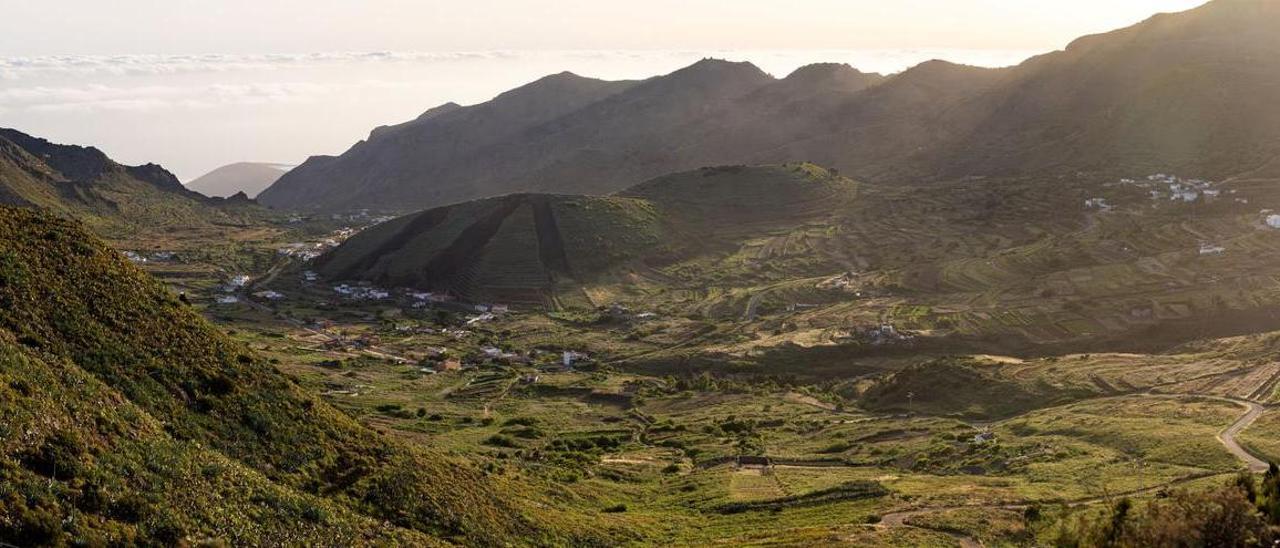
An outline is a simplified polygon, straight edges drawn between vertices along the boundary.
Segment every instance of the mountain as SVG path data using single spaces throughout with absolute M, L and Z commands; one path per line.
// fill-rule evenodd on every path
M 0 542 L 19 545 L 103 544 L 355 544 L 436 545 L 444 538 L 470 545 L 508 544 L 517 538 L 530 544 L 574 544 L 588 540 L 551 537 L 528 520 L 516 505 L 520 493 L 514 485 L 497 486 L 474 466 L 381 436 L 307 392 L 243 345 L 228 338 L 168 290 L 70 221 L 28 210 L 0 206 L 0 380 Z
M 220 167 L 188 183 L 185 188 L 212 197 L 229 197 L 241 192 L 250 198 L 254 197 L 281 177 L 292 167 L 284 164 L 241 162 Z
M 1157 15 L 1133 27 L 1076 40 L 1063 51 L 1032 59 L 1013 70 L 1005 82 L 972 98 L 965 107 L 944 115 L 940 125 L 965 127 L 965 133 L 922 161 L 944 176 L 992 175 L 1081 170 L 1091 171 L 1124 169 L 1184 173 L 1219 179 L 1257 167 L 1280 155 L 1280 108 L 1274 100 L 1280 93 L 1280 4 L 1270 0 L 1218 0 L 1187 12 Z
M 485 169 L 486 162 L 482 150 L 633 86 L 634 82 L 609 82 L 581 77 L 567 72 L 550 76 L 500 95 L 489 102 L 469 107 L 448 104 L 431 109 L 415 120 L 400 125 L 378 128 L 340 157 L 313 156 L 258 196 L 264 204 L 288 207 L 305 202 L 315 202 L 308 209 L 339 208 L 364 202 L 361 196 L 373 196 L 382 207 L 392 207 L 402 199 L 418 204 L 465 194 L 470 181 L 449 179 L 448 170 L 461 171 Z M 429 189 L 420 188 L 418 184 L 424 176 L 438 181 Z M 471 197 L 482 197 L 484 193 L 472 193 Z M 420 196 L 425 193 L 440 197 Z
M 854 197 L 856 185 L 815 165 L 800 164 L 783 166 L 706 168 L 657 178 L 613 196 L 603 197 L 537 194 L 515 194 L 438 208 L 407 216 L 367 229 L 317 260 L 311 267 L 329 279 L 369 281 L 393 287 L 410 287 L 451 292 L 471 299 L 542 304 L 554 295 L 556 286 L 613 275 L 645 261 L 657 263 L 734 249 L 742 239 L 829 218 Z
M 34 208 L 81 220 L 100 233 L 121 234 L 144 228 L 217 223 L 238 223 L 256 210 L 246 196 L 239 195 L 226 199 L 205 197 L 187 189 L 169 172 L 157 165 L 127 166 L 116 163 L 96 148 L 56 144 L 15 130 L 0 128 L 0 204 Z
M 517 192 L 607 194 L 659 175 L 708 165 L 777 163 L 803 160 L 836 167 L 873 182 L 924 182 L 967 177 L 1106 170 L 1171 170 L 1218 178 L 1255 168 L 1280 154 L 1280 107 L 1275 106 L 1280 67 L 1275 55 L 1280 18 L 1273 0 L 1217 0 L 1191 11 L 1159 15 L 1127 29 L 1079 39 L 1064 50 L 1033 58 L 1016 67 L 988 69 L 931 61 L 889 77 L 862 73 L 844 65 L 822 64 L 804 67 L 779 80 L 748 64 L 705 60 L 671 74 L 636 83 L 593 82 L 595 94 L 570 94 L 562 109 L 536 120 L 507 115 L 491 103 L 447 109 L 407 124 L 379 130 L 341 156 L 312 159 L 261 194 L 264 203 L 279 207 L 321 210 L 364 208 L 404 211 Z M 536 83 L 509 93 L 523 95 L 538 87 Z

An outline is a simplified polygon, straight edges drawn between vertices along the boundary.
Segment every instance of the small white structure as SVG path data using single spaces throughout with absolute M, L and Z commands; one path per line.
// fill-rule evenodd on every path
M 247 285 L 251 279 L 248 275 L 237 275 L 232 277 L 228 283 L 229 286 L 235 288 L 239 288 L 243 287 Z
M 1098 197 L 1085 200 L 1085 207 L 1089 209 L 1110 210 L 1111 206 L 1107 203 L 1105 198 Z
M 1207 243 L 1202 243 L 1199 250 L 1199 254 L 1202 256 L 1211 255 L 1220 255 L 1227 251 L 1225 247 Z
M 1273 214 L 1266 217 L 1266 224 L 1272 228 L 1280 229 L 1280 215 Z
M 220 295 L 215 298 L 215 302 L 222 305 L 235 304 L 239 302 L 239 298 L 233 295 Z
M 479 323 L 491 321 L 497 317 L 492 314 L 487 312 L 471 318 L 469 318 L 466 322 L 467 325 L 473 325 Z
M 566 368 L 570 368 L 578 361 L 587 357 L 585 354 L 574 351 L 567 350 L 562 353 L 562 365 Z
M 254 296 L 265 299 L 270 300 L 281 300 L 285 298 L 285 295 L 276 291 L 270 290 L 255 292 Z

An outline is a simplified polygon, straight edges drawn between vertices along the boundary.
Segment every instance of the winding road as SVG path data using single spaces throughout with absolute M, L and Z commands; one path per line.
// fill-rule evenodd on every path
M 1256 473 L 1267 472 L 1269 464 L 1248 451 L 1237 442 L 1236 436 L 1251 425 L 1255 420 L 1267 410 L 1264 406 L 1255 402 L 1239 400 L 1231 400 L 1246 407 L 1248 411 L 1234 423 L 1219 434 L 1217 439 L 1234 455 L 1247 466 L 1250 471 Z
M 1217 435 L 1216 439 L 1249 470 L 1255 474 L 1268 471 L 1268 463 L 1250 452 L 1238 443 L 1236 437 L 1258 419 L 1268 409 L 1263 405 L 1252 401 L 1196 394 L 1142 394 L 1149 397 L 1205 397 L 1240 405 L 1247 410 L 1229 426 Z M 881 521 L 875 526 L 887 528 L 907 527 L 927 530 L 947 535 L 956 540 L 962 548 L 979 548 L 983 546 L 982 542 L 975 538 L 955 531 L 925 527 L 908 523 L 914 517 L 953 510 L 972 509 L 1023 510 L 1033 502 L 1015 504 L 993 504 L 959 505 L 906 510 L 888 513 L 881 516 Z M 1129 496 L 1153 493 L 1170 486 L 1229 473 L 1223 472 L 1198 474 L 1138 490 L 1106 496 L 1081 499 L 1065 502 L 1067 506 L 1073 507 L 1093 504 L 1110 500 L 1117 496 Z

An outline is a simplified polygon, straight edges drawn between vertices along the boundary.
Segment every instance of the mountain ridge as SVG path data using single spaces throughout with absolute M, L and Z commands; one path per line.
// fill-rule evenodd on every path
M 459 149 L 449 137 L 427 132 L 394 149 L 368 140 L 342 156 L 314 161 L 316 169 L 296 170 L 262 195 L 265 204 L 326 211 L 360 207 L 400 212 L 515 192 L 607 194 L 655 176 L 710 165 L 811 161 L 840 168 L 870 181 L 913 184 L 968 177 L 1114 169 L 1193 172 L 1206 177 L 1227 177 L 1241 166 L 1259 165 L 1280 153 L 1277 108 L 1259 99 L 1273 92 L 1280 68 L 1272 59 L 1280 29 L 1275 4 L 1256 0 L 1217 0 L 1193 10 L 1156 16 L 1124 29 L 1079 38 L 1062 50 L 1034 57 L 1014 67 L 986 69 L 934 60 L 890 76 L 868 75 L 832 64 L 810 65 L 778 80 L 749 64 L 707 59 L 671 73 L 613 89 L 557 116 L 482 141 L 482 146 Z M 465 120 L 476 107 L 457 108 L 437 117 Z M 406 127 L 405 134 L 428 130 Z
M 226 199 L 206 197 L 183 186 L 173 174 L 156 164 L 126 166 L 113 161 L 97 148 L 58 144 L 11 129 L 0 128 L 0 204 L 36 208 L 83 221 L 101 234 L 123 235 L 145 229 L 176 225 L 209 224 L 236 224 L 261 214 L 254 203 L 233 196 Z

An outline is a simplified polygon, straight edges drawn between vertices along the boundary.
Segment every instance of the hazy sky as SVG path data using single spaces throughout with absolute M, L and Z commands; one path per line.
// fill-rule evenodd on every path
M 1192 8 L 1202 0 L 651 0 L 620 2 L 605 0 L 449 0 L 0 0 L 0 124 L 64 142 L 96 145 L 123 162 L 160 162 L 186 180 L 217 166 L 239 160 L 296 163 L 311 154 L 340 152 L 375 126 L 401 121 L 444 101 L 476 102 L 545 74 L 565 70 L 606 78 L 637 78 L 668 72 L 708 55 L 750 61 L 779 76 L 809 62 L 844 61 L 866 70 L 893 72 L 934 57 L 981 65 L 1011 65 L 1033 54 L 1061 48 L 1076 37 L 1130 25 L 1158 12 Z

